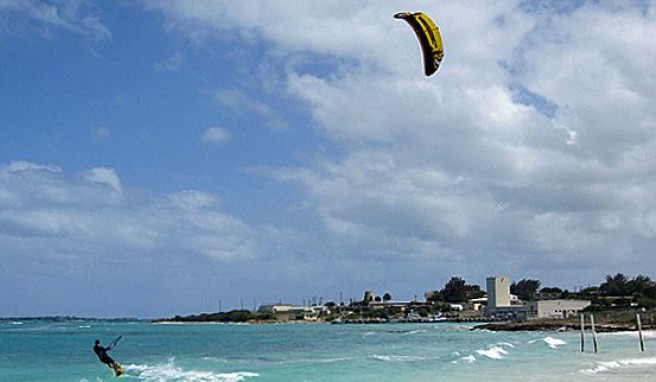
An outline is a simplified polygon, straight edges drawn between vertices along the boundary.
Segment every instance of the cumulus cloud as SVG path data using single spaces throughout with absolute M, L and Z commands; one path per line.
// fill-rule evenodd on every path
M 268 236 L 221 210 L 218 196 L 191 189 L 164 195 L 155 195 L 123 189 L 119 175 L 112 169 L 96 168 L 77 174 L 67 172 L 58 167 L 27 162 L 14 162 L 0 166 L 0 260 L 0 277 L 13 286 L 11 294 L 3 297 L 7 314 L 119 314 L 141 315 L 172 314 L 175 310 L 152 302 L 164 293 L 178 301 L 177 307 L 198 304 L 188 298 L 209 285 L 220 285 L 231 294 L 238 293 L 231 285 L 238 276 L 247 272 L 249 262 L 260 258 L 262 241 Z M 260 270 L 253 269 L 249 273 L 256 276 Z
M 44 243 L 48 243 L 50 253 L 58 253 L 80 258 L 97 255 L 100 262 L 103 254 L 110 253 L 139 253 L 146 258 L 165 253 L 171 253 L 171 248 L 177 248 L 180 254 L 187 253 L 202 255 L 222 260 L 252 257 L 255 253 L 256 244 L 248 227 L 238 219 L 221 212 L 213 195 L 191 190 L 158 197 L 146 198 L 134 198 L 124 193 L 119 177 L 113 169 L 95 168 L 84 172 L 79 176 L 67 173 L 56 167 L 25 162 L 16 162 L 0 167 L 0 218 L 1 236 L 4 256 L 13 256 L 18 251 L 40 258 L 46 254 L 38 252 Z M 14 248 L 8 244 L 15 241 L 23 242 L 20 247 Z M 31 240 L 20 239 L 27 233 Z

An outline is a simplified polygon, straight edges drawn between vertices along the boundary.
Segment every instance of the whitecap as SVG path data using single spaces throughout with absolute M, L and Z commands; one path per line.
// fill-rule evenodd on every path
M 621 365 L 617 362 L 615 361 L 612 361 L 608 362 L 599 362 L 594 368 L 584 369 L 583 369 L 579 371 L 585 374 L 590 374 L 592 375 L 605 372 L 611 369 L 616 369 Z
M 424 361 L 425 359 L 424 357 L 416 356 L 389 355 L 373 355 L 372 358 L 383 361 L 388 362 L 413 362 Z
M 621 332 L 603 333 L 601 334 L 607 336 L 629 337 L 634 338 L 638 338 L 640 332 L 636 331 L 619 331 Z M 646 330 L 642 332 L 643 339 L 647 340 L 648 339 L 656 339 L 656 330 Z
M 544 340 L 548 347 L 552 349 L 558 349 L 559 346 L 562 346 L 567 344 L 565 341 L 557 338 L 549 337 L 545 337 Z
M 476 353 L 491 359 L 502 359 L 509 353 L 505 349 L 499 346 L 493 346 L 488 349 L 480 349 L 476 350 Z
M 634 369 L 647 368 L 652 371 L 656 364 L 656 358 L 638 358 L 634 359 L 629 359 L 619 360 L 604 362 L 599 362 L 594 368 L 583 369 L 579 371 L 586 374 L 598 374 L 613 370 L 628 369 Z
M 656 358 L 640 358 L 636 359 L 631 359 L 623 360 L 619 361 L 621 365 L 630 366 L 656 366 Z
M 157 382 L 161 381 L 182 382 L 239 382 L 244 381 L 248 378 L 259 377 L 258 373 L 244 371 L 224 373 L 204 370 L 186 370 L 175 365 L 173 359 L 169 359 L 168 363 L 151 365 L 124 365 L 126 374 L 147 382 Z
M 469 355 L 469 356 L 462 357 L 458 360 L 461 361 L 459 362 L 466 363 L 470 364 L 476 362 L 476 357 L 473 355 Z
M 426 332 L 426 330 L 418 329 L 419 330 L 414 330 L 408 331 L 403 334 L 407 335 L 410 335 L 415 334 L 422 333 Z

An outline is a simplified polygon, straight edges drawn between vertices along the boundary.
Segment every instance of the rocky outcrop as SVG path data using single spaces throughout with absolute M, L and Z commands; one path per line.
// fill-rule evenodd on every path
M 496 323 L 492 323 L 475 326 L 473 330 L 508 331 L 548 331 L 552 332 L 563 331 L 580 331 L 580 324 L 569 322 L 564 322 L 560 320 L 556 320 L 544 321 L 536 320 L 534 321 Z M 618 324 L 599 324 L 594 327 L 597 332 L 635 331 L 638 328 L 634 325 Z M 585 325 L 585 330 L 591 330 L 591 325 Z

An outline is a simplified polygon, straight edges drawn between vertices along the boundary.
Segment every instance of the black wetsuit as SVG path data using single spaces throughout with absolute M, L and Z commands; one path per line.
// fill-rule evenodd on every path
M 115 362 L 112 358 L 108 356 L 107 351 L 111 350 L 112 346 L 110 345 L 109 347 L 105 348 L 99 344 L 95 344 L 93 348 L 93 350 L 98 357 L 101 362 L 106 364 L 111 368 L 115 368 Z

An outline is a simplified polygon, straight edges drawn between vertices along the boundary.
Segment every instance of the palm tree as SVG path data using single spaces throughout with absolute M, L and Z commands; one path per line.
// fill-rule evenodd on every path
M 619 273 L 614 276 L 607 275 L 605 282 L 601 284 L 599 288 L 602 295 L 609 296 L 624 296 L 629 294 L 629 289 L 628 280 L 626 276 L 621 273 Z

